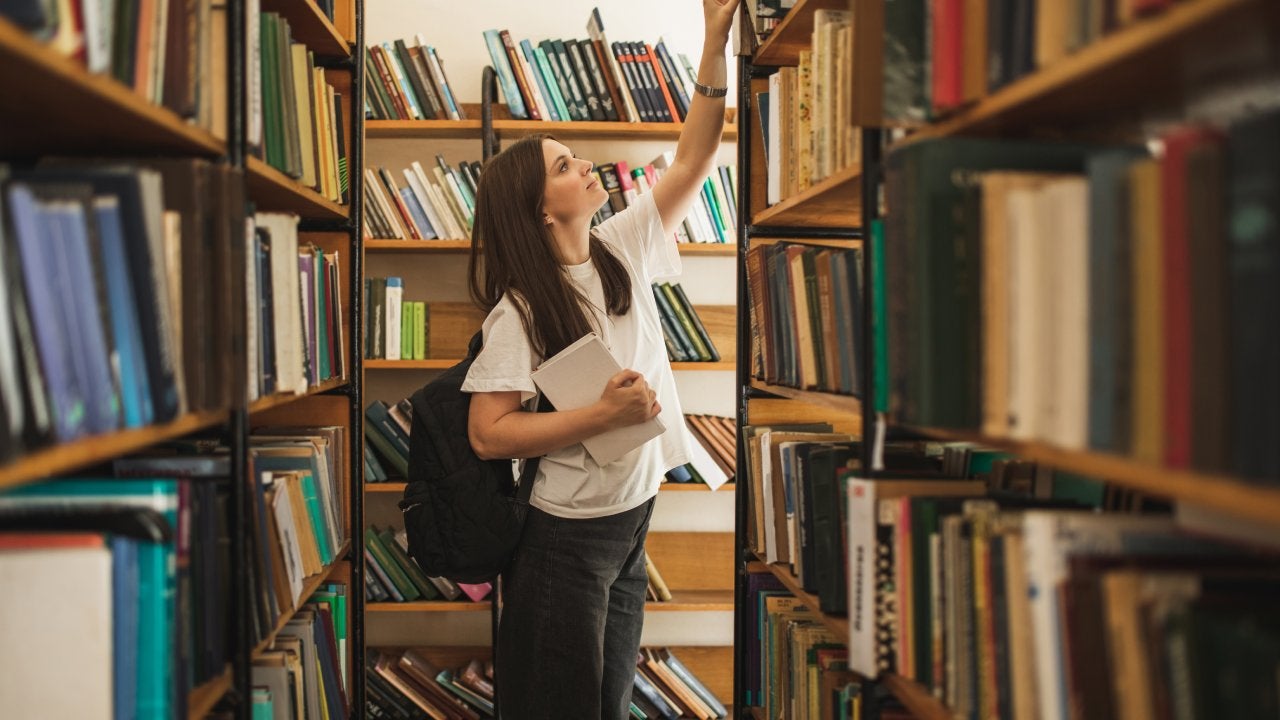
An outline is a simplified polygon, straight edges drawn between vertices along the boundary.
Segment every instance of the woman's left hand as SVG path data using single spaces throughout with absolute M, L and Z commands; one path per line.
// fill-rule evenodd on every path
M 709 46 L 713 41 L 722 46 L 727 43 L 734 16 L 739 4 L 738 0 L 702 0 L 705 24 L 706 41 Z

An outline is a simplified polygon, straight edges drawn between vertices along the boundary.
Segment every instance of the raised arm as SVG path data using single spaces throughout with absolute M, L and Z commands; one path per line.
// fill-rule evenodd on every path
M 724 96 L 713 98 L 696 91 L 691 98 L 691 105 L 679 138 L 673 163 L 653 189 L 654 199 L 665 233 L 671 234 L 686 217 L 706 178 L 714 168 L 716 153 L 722 135 L 726 102 Z M 727 88 L 726 47 L 733 17 L 739 3 L 735 0 L 702 0 L 705 26 L 704 44 L 695 82 L 713 89 Z

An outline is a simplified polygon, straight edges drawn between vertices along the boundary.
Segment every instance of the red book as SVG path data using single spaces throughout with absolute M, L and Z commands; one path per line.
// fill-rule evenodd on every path
M 1169 467 L 1189 468 L 1192 454 L 1192 366 L 1191 257 L 1189 231 L 1187 158 L 1193 148 L 1225 142 L 1220 132 L 1208 127 L 1186 127 L 1174 131 L 1164 137 L 1165 153 L 1161 163 L 1161 186 L 1162 224 L 1165 236 L 1163 266 L 1165 385 L 1165 462 Z
M 964 25 L 963 0 L 933 0 L 934 7 L 932 32 L 933 40 L 932 75 L 932 104 L 935 112 L 942 112 L 955 109 L 963 103 L 963 76 L 964 60 L 963 53 Z
M 1139 16 L 1151 13 L 1168 7 L 1172 5 L 1172 0 L 1131 0 L 1134 14 Z
M 644 47 L 646 54 L 646 59 L 652 67 L 662 94 L 673 122 L 679 122 L 681 117 L 677 108 L 665 79 L 660 62 L 655 52 L 649 44 L 645 42 Z

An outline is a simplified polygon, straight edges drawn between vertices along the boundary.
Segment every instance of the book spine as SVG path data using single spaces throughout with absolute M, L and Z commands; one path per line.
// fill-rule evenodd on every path
M 516 82 L 515 76 L 503 42 L 497 30 L 486 30 L 483 34 L 494 69 L 498 74 L 511 116 L 516 119 L 529 119 L 528 113 Z

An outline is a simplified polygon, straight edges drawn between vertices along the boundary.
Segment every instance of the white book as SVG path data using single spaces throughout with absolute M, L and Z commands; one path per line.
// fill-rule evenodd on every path
M 384 357 L 388 360 L 401 360 L 401 309 L 403 294 L 403 286 L 402 279 L 398 277 L 388 277 L 385 295 L 385 338 Z
M 440 239 L 446 235 L 445 227 L 435 210 L 425 186 L 414 169 L 406 168 L 401 171 L 409 187 L 417 199 L 419 204 L 431 227 L 431 237 L 427 238 L 426 228 L 421 228 L 425 239 Z
M 270 262 L 272 277 L 272 300 L 276 362 L 276 387 L 278 392 L 306 392 L 307 380 L 303 371 L 303 329 L 301 311 L 301 288 L 299 279 L 297 234 L 298 216 L 284 213 L 257 213 L 254 218 L 258 226 L 265 228 L 271 237 Z
M 254 221 L 251 216 L 245 219 L 244 235 L 246 266 L 246 289 L 245 293 L 246 309 L 246 328 L 247 400 L 252 401 L 259 398 L 261 381 L 260 367 L 259 328 L 260 324 L 258 279 L 257 244 Z
M 780 73 L 775 73 L 768 78 L 769 92 L 768 107 L 769 125 L 768 136 L 766 140 L 767 147 L 766 158 L 767 185 L 766 190 L 766 205 L 773 205 L 781 200 L 781 135 L 779 127 L 781 121 L 780 108 L 781 90 Z
M 441 239 L 461 239 L 466 237 L 456 225 L 451 212 L 439 192 L 439 188 L 433 183 L 419 161 L 413 161 L 409 169 L 413 172 L 427 197 L 429 207 L 424 207 L 424 212 L 428 212 L 428 219 L 434 224 L 438 219 L 440 223 L 436 228 L 437 236 Z
M 1089 280 L 1088 183 L 1083 177 L 1058 180 L 1046 188 L 1056 220 L 1057 238 L 1053 247 L 1058 259 L 1051 267 L 1056 286 L 1053 290 L 1054 332 L 1056 343 L 1048 349 L 1057 362 L 1056 373 L 1050 386 L 1055 394 L 1056 422 L 1046 440 L 1067 448 L 1084 449 L 1088 440 L 1088 414 L 1090 350 L 1089 321 Z
M 589 333 L 541 364 L 532 374 L 532 379 L 544 395 L 560 410 L 570 410 L 588 406 L 599 400 L 609 380 L 623 369 L 595 333 Z M 663 433 L 666 428 L 656 416 L 644 422 L 606 431 L 586 439 L 582 443 L 595 462 L 602 466 L 617 459 Z
M 689 461 L 702 477 L 707 485 L 712 491 L 716 490 L 728 480 L 728 476 L 715 461 L 699 440 L 689 443 L 691 454 Z
M 287 487 L 285 481 L 275 482 L 270 471 L 262 474 L 264 484 L 275 486 L 275 494 L 272 500 L 272 509 L 276 518 L 277 531 L 291 593 L 291 603 L 295 608 L 302 599 L 303 588 L 306 574 L 304 568 L 301 547 L 297 534 Z

